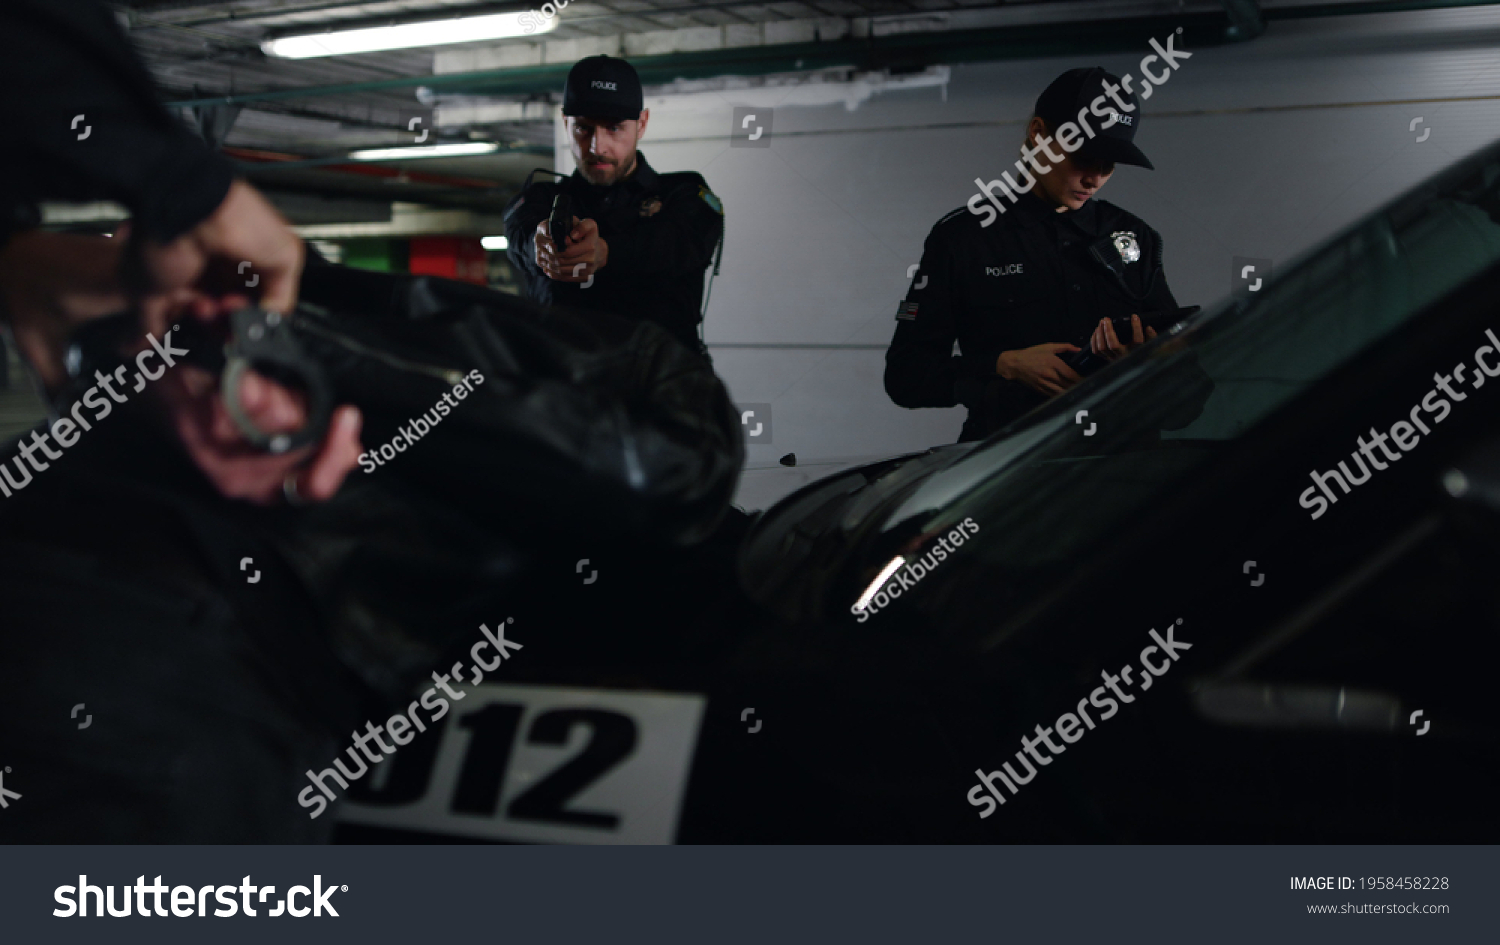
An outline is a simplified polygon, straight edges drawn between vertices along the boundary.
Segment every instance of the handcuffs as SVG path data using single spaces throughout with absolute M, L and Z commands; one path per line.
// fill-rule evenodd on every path
M 196 322 L 182 322 L 180 337 L 191 353 L 183 360 L 220 375 L 220 397 L 231 420 L 253 446 L 273 454 L 281 454 L 318 442 L 326 436 L 334 405 L 332 385 L 321 364 L 308 355 L 293 331 L 289 317 L 251 305 L 230 314 L 230 338 L 221 345 Z M 293 433 L 267 433 L 256 426 L 242 407 L 239 392 L 247 371 L 253 369 L 265 377 L 306 394 L 308 421 Z

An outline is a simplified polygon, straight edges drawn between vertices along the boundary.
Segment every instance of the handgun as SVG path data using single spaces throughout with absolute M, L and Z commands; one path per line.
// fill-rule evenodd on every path
M 1196 305 L 1166 310 L 1144 312 L 1140 313 L 1143 337 L 1147 328 L 1153 328 L 1160 332 L 1187 317 L 1200 311 L 1201 307 Z M 1091 329 L 1088 337 L 1081 342 L 1081 350 L 1070 355 L 1066 362 L 1078 373 L 1085 376 L 1098 370 L 1107 364 L 1107 360 L 1093 353 L 1089 343 L 1093 332 Z M 1112 326 L 1117 338 L 1126 344 L 1134 337 L 1130 314 L 1111 317 Z
M 558 193 L 555 197 L 548 225 L 548 233 L 558 253 L 562 253 L 566 249 L 569 234 L 573 225 L 573 215 L 570 197 L 565 193 Z

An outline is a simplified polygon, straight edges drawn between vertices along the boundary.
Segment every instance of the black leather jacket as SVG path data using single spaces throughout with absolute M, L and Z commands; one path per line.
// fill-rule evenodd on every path
M 740 428 L 728 395 L 707 364 L 651 324 L 538 309 L 512 297 L 448 281 L 311 266 L 303 279 L 304 311 L 292 321 L 297 339 L 332 381 L 336 401 L 361 407 L 365 449 L 385 443 L 451 389 L 452 376 L 480 372 L 484 383 L 403 453 L 372 473 L 356 469 L 333 500 L 306 508 L 266 508 L 223 499 L 189 461 L 144 391 L 95 424 L 64 455 L 0 505 L 0 648 L 0 758 L 13 769 L 5 782 L 26 801 L 25 816 L 0 818 L 0 842 L 297 842 L 327 839 L 334 817 L 312 820 L 296 800 L 307 770 L 325 768 L 363 721 L 399 706 L 454 647 L 467 648 L 479 624 L 522 613 L 527 656 L 546 651 L 545 626 L 562 618 L 557 594 L 576 593 L 575 559 L 634 560 L 653 565 L 694 557 L 725 520 L 743 456 Z M 622 614 L 618 626 L 648 627 L 662 614 L 639 605 Z M 95 718 L 89 729 L 57 737 L 78 702 Z M 0 449 L 0 462 L 15 461 L 14 441 Z

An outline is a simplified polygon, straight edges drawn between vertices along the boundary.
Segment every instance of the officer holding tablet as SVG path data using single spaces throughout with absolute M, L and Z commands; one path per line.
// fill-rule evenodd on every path
M 1139 217 L 1095 197 L 1120 164 L 1153 167 L 1133 141 L 1142 115 L 1135 95 L 1098 67 L 1071 70 L 1058 77 L 1040 96 L 1027 126 L 1019 179 L 1004 178 L 1017 197 L 1010 203 L 1001 180 L 992 182 L 967 205 L 940 219 L 927 238 L 920 267 L 897 313 L 897 328 L 886 357 L 885 386 L 894 403 L 908 408 L 966 406 L 970 410 L 959 441 L 979 440 L 1078 382 L 1086 352 L 1103 361 L 1115 360 L 1157 334 L 1138 317 L 1146 313 L 1171 313 L 1179 309 L 1162 270 L 1162 238 Z M 1100 99 L 1087 141 L 1070 152 L 1057 144 L 1058 130 L 1067 123 L 1086 119 Z M 1118 332 L 1110 318 L 1120 317 Z

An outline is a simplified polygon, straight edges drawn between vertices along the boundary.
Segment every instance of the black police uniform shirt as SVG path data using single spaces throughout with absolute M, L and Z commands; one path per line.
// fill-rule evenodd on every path
M 692 350 L 701 350 L 698 334 L 705 272 L 723 231 L 722 204 L 696 172 L 657 173 L 638 152 L 636 170 L 628 177 L 609 186 L 592 185 L 578 171 L 559 181 L 535 182 L 510 202 L 505 215 L 510 260 L 523 279 L 528 298 L 543 305 L 559 305 L 578 310 L 597 310 L 657 323 Z M 568 192 L 578 219 L 594 219 L 609 249 L 605 265 L 594 273 L 593 285 L 553 281 L 541 272 L 535 261 L 533 237 L 539 224 L 550 216 L 554 198 L 559 191 Z
M 885 387 L 893 402 L 904 407 L 949 407 L 962 404 L 970 409 L 959 441 L 982 439 L 1046 400 L 1046 395 L 995 373 L 1000 352 L 1065 341 L 1086 349 L 1100 318 L 1166 310 L 1178 307 L 1163 273 L 1161 237 L 1141 219 L 1105 201 L 1092 198 L 1079 209 L 1060 213 L 1029 192 L 986 228 L 981 217 L 962 207 L 939 220 L 928 236 L 918 272 L 896 314 L 897 328 L 886 356 Z M 1119 278 L 1089 253 L 1096 244 L 1102 253 L 1113 253 Z

